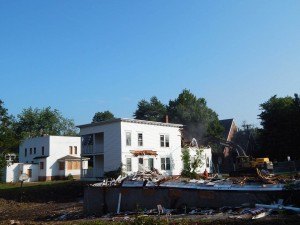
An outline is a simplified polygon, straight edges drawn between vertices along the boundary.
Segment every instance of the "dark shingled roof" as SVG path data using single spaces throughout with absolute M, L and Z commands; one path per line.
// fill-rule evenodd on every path
M 226 141 L 229 135 L 230 130 L 233 123 L 233 119 L 225 119 L 223 120 L 219 120 L 220 124 L 224 127 L 224 131 L 223 136 Z

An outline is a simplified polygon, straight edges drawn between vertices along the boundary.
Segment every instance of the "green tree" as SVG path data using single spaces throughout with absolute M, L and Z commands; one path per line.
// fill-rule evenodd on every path
M 4 107 L 4 103 L 1 99 L 0 102 L 0 152 L 4 152 L 2 151 L 8 152 L 17 151 L 19 142 L 17 138 L 16 134 L 14 130 L 14 125 L 15 121 L 13 116 L 8 114 L 8 110 Z
M 183 164 L 183 168 L 181 172 L 181 175 L 185 177 L 190 177 L 191 175 L 191 165 L 190 154 L 189 150 L 187 146 L 184 146 L 183 150 L 182 148 L 182 153 L 181 157 Z
M 105 111 L 103 112 L 99 112 L 95 113 L 95 114 L 92 120 L 93 123 L 98 122 L 110 120 L 115 118 L 113 114 L 109 111 Z
M 183 147 L 182 152 L 181 158 L 183 163 L 183 168 L 181 172 L 181 175 L 185 177 L 193 178 L 197 178 L 197 169 L 201 168 L 204 163 L 203 160 L 203 149 L 199 148 L 196 149 L 196 154 L 193 158 L 193 160 L 191 160 L 190 149 L 186 146 Z
M 264 103 L 259 106 L 262 111 L 259 116 L 261 120 L 262 129 L 260 131 L 260 143 L 262 150 L 268 156 L 272 159 L 275 159 L 281 161 L 287 159 L 287 156 L 289 156 L 293 159 L 300 159 L 300 147 L 299 143 L 300 137 L 300 101 L 297 93 L 293 98 L 289 96 L 285 97 L 281 97 L 274 96 Z
M 60 135 L 69 136 L 77 136 L 77 130 L 73 121 L 73 120 L 65 118 L 62 115 L 57 109 L 52 110 L 51 107 L 40 109 L 37 108 L 33 109 L 30 106 L 28 109 L 24 109 L 21 114 L 18 115 L 18 121 L 16 125 L 17 134 L 18 133 L 22 139 L 31 138 L 41 136 L 45 134 L 50 135 L 55 135 L 62 136 Z
M 142 100 L 138 103 L 138 107 L 136 111 L 135 111 L 133 115 L 135 119 L 148 120 L 148 121 L 165 122 L 165 119 L 167 110 L 165 105 L 160 102 L 156 96 L 152 96 L 154 97 L 151 97 L 150 102 L 146 101 L 147 100 Z
M 178 98 L 174 100 L 170 100 L 167 110 L 171 123 L 180 123 L 185 125 L 184 132 L 184 137 L 190 140 L 195 137 L 200 144 L 209 144 L 212 137 L 221 137 L 223 132 L 223 128 L 219 122 L 218 115 L 211 109 L 207 107 L 205 98 L 198 98 L 194 95 L 188 90 L 184 89 L 181 94 L 179 94 Z
M 3 153 L 0 153 L 0 182 L 3 176 L 3 173 L 4 169 L 7 165 L 7 161 L 6 161 Z

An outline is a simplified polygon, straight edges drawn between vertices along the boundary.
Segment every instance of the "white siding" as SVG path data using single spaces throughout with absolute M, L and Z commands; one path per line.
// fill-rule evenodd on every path
M 69 147 L 71 146 L 73 150 L 73 152 L 72 156 L 80 157 L 81 150 L 80 152 L 81 146 L 80 137 L 74 137 L 54 136 L 50 136 L 50 142 L 49 147 L 50 151 L 49 152 L 49 156 L 46 160 L 46 164 L 45 166 L 46 172 L 46 176 L 57 176 L 60 174 L 59 167 L 59 163 L 57 160 L 67 155 L 71 155 L 69 153 Z M 78 175 L 78 171 L 73 171 L 77 174 L 73 174 L 69 170 L 67 176 L 70 172 L 72 175 Z M 77 154 L 74 154 L 74 146 L 78 147 L 77 148 Z
M 46 177 L 59 176 L 62 174 L 59 170 L 59 166 L 58 159 L 70 155 L 69 148 L 71 145 L 73 151 L 71 155 L 76 157 L 80 157 L 81 153 L 81 137 L 53 136 L 42 136 L 44 137 L 39 137 L 25 140 L 19 147 L 19 162 L 24 164 L 24 166 L 28 164 L 35 164 L 32 167 L 33 174 L 42 177 Z M 68 175 L 70 173 L 73 175 L 79 175 L 79 170 L 75 170 L 73 171 L 68 171 Z M 44 164 L 44 169 L 40 169 L 40 164 L 42 161 Z M 77 153 L 76 155 L 74 149 L 75 145 L 77 148 Z M 25 149 L 27 149 L 27 153 L 25 157 Z M 74 174 L 71 173 L 74 172 Z
M 148 158 L 154 158 L 154 168 L 158 169 L 161 172 L 170 175 L 176 175 L 180 174 L 182 168 L 181 161 L 181 134 L 178 127 L 167 126 L 163 126 L 152 124 L 133 123 L 127 122 L 122 122 L 122 164 L 126 166 L 126 158 L 132 158 L 132 171 L 138 171 L 138 157 L 133 156 L 130 151 L 137 150 L 151 150 L 156 151 L 157 155 L 156 157 L 152 156 L 143 156 L 144 160 L 148 161 Z M 161 158 L 166 158 L 166 157 L 171 159 L 171 170 L 167 171 L 161 171 Z M 169 135 L 169 147 L 160 147 L 160 135 Z M 126 146 L 126 132 L 131 132 L 131 146 Z M 138 146 L 138 133 L 143 133 L 143 146 Z
M 103 151 L 102 156 L 95 152 L 91 154 L 90 153 L 82 154 L 82 156 L 90 157 L 93 159 L 94 175 L 96 170 L 97 175 L 118 169 L 121 164 L 126 172 L 126 158 L 131 158 L 132 171 L 127 173 L 135 172 L 139 170 L 138 163 L 139 158 L 143 158 L 145 166 L 151 157 L 153 160 L 153 164 L 154 168 L 161 170 L 161 159 L 166 157 L 171 159 L 171 169 L 166 171 L 161 171 L 163 173 L 171 175 L 180 174 L 182 168 L 181 157 L 181 134 L 179 129 L 181 125 L 176 125 L 146 121 L 126 119 L 118 119 L 108 122 L 103 122 L 79 126 L 81 136 L 88 135 L 92 135 L 94 139 L 99 133 L 103 134 Z M 156 151 L 157 156 L 152 156 L 134 157 L 131 151 L 135 151 L 137 150 L 149 150 Z M 169 135 L 169 147 L 160 147 L 160 135 Z M 131 132 L 131 146 L 126 146 L 126 132 Z M 143 146 L 138 146 L 138 133 L 143 133 Z M 95 147 L 95 141 L 94 143 L 94 149 Z

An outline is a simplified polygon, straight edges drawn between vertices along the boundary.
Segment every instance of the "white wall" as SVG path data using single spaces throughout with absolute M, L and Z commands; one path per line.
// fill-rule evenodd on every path
M 58 176 L 62 174 L 59 170 L 59 164 L 57 160 L 65 156 L 69 155 L 69 146 L 72 146 L 73 151 L 72 156 L 80 157 L 81 153 L 81 137 L 56 136 L 44 136 L 42 137 L 33 138 L 25 140 L 20 146 L 19 149 L 19 163 L 30 164 L 36 163 L 34 167 L 33 173 L 38 175 L 42 177 L 53 176 Z M 40 169 L 39 164 L 40 162 L 44 162 L 44 169 Z M 68 171 L 68 174 L 77 175 L 79 170 L 77 170 L 72 174 L 71 171 Z M 78 147 L 77 148 L 77 155 L 74 151 L 74 146 Z M 27 154 L 25 157 L 25 149 L 27 149 Z M 44 147 L 44 154 L 42 154 L 42 150 Z M 33 158 L 38 157 L 38 160 Z M 30 155 L 30 149 L 32 150 Z M 36 150 L 34 153 L 34 148 Z
M 20 173 L 20 165 L 19 163 L 15 163 L 9 166 L 5 166 L 7 167 L 4 169 L 3 179 L 1 179 L 5 182 L 18 182 Z
M 6 182 L 19 182 L 19 178 L 22 173 L 29 175 L 28 173 L 28 169 L 31 169 L 32 172 L 31 175 L 28 180 L 25 180 L 25 182 L 33 182 L 38 181 L 38 165 L 36 164 L 27 164 L 19 163 L 15 163 L 11 165 L 6 167 L 3 181 Z
M 125 165 L 123 168 L 126 168 L 126 162 L 126 158 L 132 158 L 132 171 L 138 171 L 138 158 L 140 157 L 144 158 L 144 162 L 149 158 L 154 158 L 154 168 L 158 169 L 161 173 L 169 175 L 179 175 L 181 171 L 182 167 L 181 158 L 181 135 L 179 127 L 175 127 L 171 124 L 167 124 L 159 125 L 154 123 L 152 124 L 135 123 L 127 122 L 122 122 L 121 124 L 122 150 L 122 164 Z M 135 150 L 149 150 L 156 151 L 157 155 L 156 157 L 152 156 L 140 156 L 136 157 L 130 152 Z M 171 170 L 161 170 L 161 158 L 166 158 L 166 157 L 171 159 Z M 169 147 L 160 147 L 160 135 L 169 135 Z M 126 132 L 131 132 L 131 146 L 126 146 Z M 138 133 L 143 133 L 143 146 L 138 146 Z
M 37 164 L 23 164 L 21 165 L 22 169 L 21 168 L 23 174 L 24 173 L 28 175 L 28 169 L 31 169 L 32 173 L 31 177 L 29 177 L 29 179 L 24 182 L 37 182 L 38 180 L 39 173 L 38 172 L 39 165 Z
M 40 137 L 28 139 L 24 140 L 19 147 L 19 162 L 22 163 L 29 163 L 36 162 L 38 161 L 33 159 L 36 157 L 42 156 L 48 156 L 49 154 L 49 142 L 50 136 L 42 136 L 44 137 Z M 27 156 L 25 156 L 25 149 L 27 149 Z M 42 153 L 42 149 L 44 146 L 44 155 Z M 32 154 L 30 154 L 30 147 L 32 150 Z M 34 148 L 36 148 L 36 153 L 34 153 Z
M 57 160 L 67 155 L 71 155 L 69 153 L 69 146 L 72 146 L 73 151 L 71 156 L 80 157 L 81 151 L 81 138 L 79 137 L 75 137 L 55 136 L 50 136 L 49 149 L 49 156 L 46 160 L 46 176 L 56 176 L 60 175 L 59 164 Z M 78 175 L 78 171 L 74 170 L 74 174 L 73 174 L 71 170 L 66 173 L 66 174 Z M 74 153 L 74 146 L 78 147 L 77 148 L 77 154 Z

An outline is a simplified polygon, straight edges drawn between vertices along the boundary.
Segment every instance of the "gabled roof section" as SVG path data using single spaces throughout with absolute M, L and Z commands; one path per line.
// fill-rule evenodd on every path
M 219 120 L 220 124 L 224 127 L 224 131 L 223 135 L 224 139 L 228 140 L 232 126 L 234 123 L 234 119 L 225 119 L 223 120 Z
M 163 126 L 174 127 L 181 128 L 184 126 L 181 124 L 167 123 L 151 121 L 143 120 L 132 119 L 124 118 L 119 118 L 110 120 L 107 121 L 97 122 L 86 124 L 76 126 L 79 128 L 93 127 L 96 126 L 100 126 L 106 124 L 121 122 L 133 123 L 146 124 L 152 125 Z

